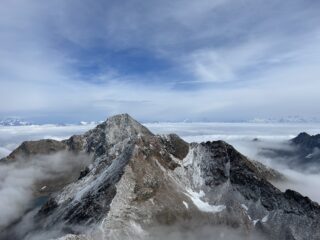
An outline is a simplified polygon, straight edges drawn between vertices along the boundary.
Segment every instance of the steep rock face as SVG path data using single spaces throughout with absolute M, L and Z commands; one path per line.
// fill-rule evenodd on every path
M 266 180 L 274 174 L 262 165 L 249 160 L 238 152 L 230 145 L 222 141 L 188 144 L 176 135 L 160 136 L 153 135 L 150 131 L 126 114 L 114 116 L 85 134 L 72 137 L 60 143 L 69 151 L 87 153 L 92 159 L 90 165 L 82 172 L 77 180 L 51 195 L 50 199 L 32 217 L 34 223 L 32 227 L 15 235 L 15 239 L 37 239 L 40 232 L 47 231 L 52 238 L 69 239 L 152 239 L 153 229 L 160 226 L 166 227 L 173 226 L 194 229 L 205 225 L 214 226 L 226 226 L 237 229 L 247 239 L 257 232 L 271 239 L 320 239 L 319 221 L 320 209 L 317 204 L 293 191 L 289 190 L 283 193 Z
M 320 211 L 319 205 L 293 191 L 289 190 L 285 193 L 283 193 L 268 182 L 263 174 L 261 174 L 254 164 L 238 152 L 231 146 L 221 141 L 198 144 L 194 144 L 193 150 L 192 163 L 189 165 L 195 188 L 202 189 L 213 203 L 218 202 L 226 204 L 226 210 L 222 213 L 227 213 L 223 220 L 231 218 L 231 226 L 242 226 L 246 222 L 249 230 L 257 230 L 263 232 L 272 239 L 315 239 L 319 238 L 319 230 L 316 230 L 320 223 L 319 215 Z M 308 229 L 308 233 L 303 233 L 303 229 Z M 243 208 L 239 210 L 239 205 Z

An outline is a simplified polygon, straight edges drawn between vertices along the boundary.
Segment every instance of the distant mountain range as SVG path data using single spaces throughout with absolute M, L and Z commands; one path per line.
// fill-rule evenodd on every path
M 320 118 L 316 117 L 311 117 L 293 116 L 284 116 L 286 117 L 272 118 L 255 118 L 251 120 L 247 121 L 249 122 L 254 123 L 318 123 L 320 122 Z
M 250 120 L 246 120 L 240 121 L 242 120 L 228 121 L 217 121 L 222 123 L 320 123 L 320 118 L 315 117 L 311 117 L 291 116 L 275 118 L 255 118 Z M 45 125 L 47 124 L 60 126 L 75 125 L 80 125 L 84 126 L 89 125 L 96 125 L 104 121 L 81 121 L 73 123 L 60 123 L 62 122 L 56 123 L 40 123 L 28 121 L 22 118 L 10 117 L 0 119 L 0 126 L 18 126 L 41 125 Z M 216 122 L 216 121 L 211 121 L 207 119 L 200 121 L 193 121 L 189 119 L 186 119 L 180 122 L 183 123 L 197 123 L 201 122 L 205 123 Z M 157 121 L 147 122 L 148 123 L 179 123 L 174 121 L 165 121 L 161 122 Z
M 8 118 L 4 118 L 0 119 L 0 126 L 21 126 L 40 125 L 46 125 L 49 123 L 42 124 L 44 123 L 39 123 L 31 122 L 21 118 L 9 117 Z M 75 125 L 89 126 L 90 125 L 96 125 L 102 122 L 103 121 L 79 121 L 81 122 L 71 124 L 65 123 L 50 123 L 50 125 L 62 126 Z
M 11 118 L 6 118 L 0 119 L 0 126 L 25 126 L 32 125 L 32 123 L 19 118 L 15 118 L 9 117 Z

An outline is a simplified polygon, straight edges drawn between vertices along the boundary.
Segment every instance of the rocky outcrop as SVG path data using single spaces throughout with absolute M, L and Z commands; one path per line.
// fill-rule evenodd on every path
M 155 135 L 128 115 L 124 114 L 115 116 L 86 133 L 61 142 L 62 149 L 75 152 L 84 152 L 91 157 L 91 164 L 80 173 L 77 180 L 52 194 L 46 203 L 34 214 L 32 227 L 14 235 L 14 239 L 34 239 L 43 231 L 53 233 L 53 237 L 64 239 L 152 239 L 155 227 L 171 228 L 198 229 L 204 226 L 225 226 L 239 231 L 239 235 L 247 239 L 258 233 L 270 239 L 320 239 L 320 207 L 309 199 L 293 191 L 289 190 L 284 193 L 273 186 L 268 179 L 278 176 L 275 172 L 259 163 L 251 161 L 237 151 L 230 145 L 222 141 L 188 144 L 176 135 L 160 136 Z

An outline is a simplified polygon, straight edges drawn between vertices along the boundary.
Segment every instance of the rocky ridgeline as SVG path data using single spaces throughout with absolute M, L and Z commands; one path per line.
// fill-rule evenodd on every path
M 3 239 L 35 239 L 40 233 L 47 232 L 52 238 L 69 239 L 143 239 L 152 238 L 153 229 L 161 227 L 166 228 L 172 227 L 197 230 L 204 226 L 222 226 L 239 231 L 239 235 L 247 239 L 258 235 L 267 239 L 283 240 L 320 239 L 320 207 L 309 199 L 292 190 L 288 190 L 284 193 L 273 186 L 268 180 L 282 180 L 281 174 L 245 157 L 228 144 L 222 141 L 189 144 L 174 134 L 164 136 L 154 135 L 146 128 L 125 113 L 111 118 L 84 134 L 75 136 L 61 142 L 46 140 L 24 143 L 5 159 L 6 165 L 20 156 L 29 157 L 38 154 L 51 154 L 58 151 L 67 151 L 85 154 L 90 160 L 90 164 L 78 173 L 78 178 L 71 182 L 67 182 L 58 189 L 49 193 L 49 198 L 40 209 L 36 210 L 29 221 L 33 221 L 31 227 L 17 233 L 16 229 L 23 224 L 24 219 L 16 223 L 3 235 Z
M 312 173 L 316 174 L 320 173 L 320 134 L 314 135 L 309 135 L 308 133 L 302 132 L 295 137 L 286 142 L 284 142 L 284 146 L 281 148 L 265 148 L 260 151 L 260 154 L 267 157 L 275 160 L 275 162 L 282 163 L 291 168 L 300 171 L 304 171 L 307 173 L 305 174 Z

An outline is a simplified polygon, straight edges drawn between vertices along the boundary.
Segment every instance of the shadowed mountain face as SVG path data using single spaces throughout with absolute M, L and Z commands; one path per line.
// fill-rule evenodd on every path
M 315 148 L 320 148 L 320 134 L 314 135 L 313 136 L 308 134 L 304 132 L 302 133 L 301 133 L 296 137 L 291 140 L 291 142 L 304 148 L 309 150 L 313 150 Z
M 283 163 L 294 169 L 317 173 L 320 172 L 320 134 L 314 135 L 310 135 L 304 132 L 292 139 L 287 143 L 288 147 L 284 149 L 271 149 L 273 148 L 263 149 L 261 152 L 262 155 L 272 158 L 277 159 Z
M 46 140 L 24 143 L 5 159 L 4 164 L 10 164 L 22 156 L 26 161 L 34 155 L 41 154 L 54 154 L 63 150 L 74 154 L 74 161 L 78 161 L 78 155 L 85 155 L 89 160 L 81 171 L 71 171 L 79 176 L 72 181 L 68 180 L 48 193 L 48 199 L 38 208 L 31 211 L 2 232 L 1 239 L 93 239 L 166 239 L 167 235 L 159 236 L 159 232 L 169 231 L 196 232 L 205 227 L 214 239 L 224 239 L 220 233 L 212 230 L 217 228 L 225 231 L 235 231 L 238 239 L 279 239 L 320 239 L 320 206 L 290 189 L 283 193 L 272 185 L 268 180 L 281 180 L 281 175 L 259 163 L 249 160 L 230 145 L 222 141 L 188 144 L 174 134 L 163 136 L 155 135 L 128 115 L 124 114 L 115 116 L 84 134 L 75 136 L 61 142 Z

